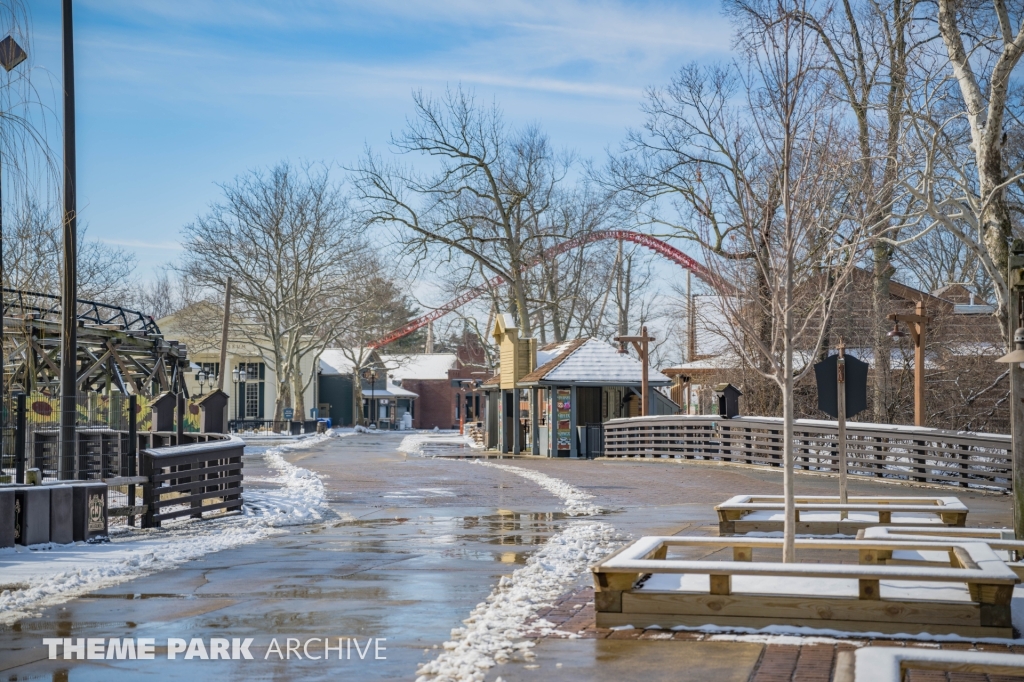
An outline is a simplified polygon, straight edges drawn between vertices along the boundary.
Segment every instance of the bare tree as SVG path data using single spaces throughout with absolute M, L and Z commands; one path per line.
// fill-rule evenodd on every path
M 331 180 L 329 169 L 309 166 L 297 169 L 284 162 L 266 171 L 253 171 L 223 186 L 224 201 L 211 206 L 210 212 L 185 227 L 185 254 L 178 272 L 208 290 L 223 292 L 227 276 L 233 277 L 232 304 L 240 320 L 234 331 L 260 350 L 275 372 L 278 384 L 274 419 L 281 419 L 283 408 L 293 406 L 300 414 L 305 412 L 303 392 L 317 376 L 315 370 L 303 376 L 302 361 L 309 357 L 316 358 L 333 339 L 357 307 L 354 264 L 365 247 L 352 220 L 340 186 Z
M 700 241 L 707 246 L 709 263 L 725 281 L 749 283 L 746 294 L 719 296 L 721 311 L 732 329 L 734 351 L 750 366 L 777 385 L 782 397 L 785 516 L 784 561 L 795 562 L 794 452 L 795 384 L 809 372 L 829 332 L 828 321 L 859 258 L 859 226 L 848 215 L 850 165 L 847 153 L 849 140 L 831 96 L 832 81 L 820 67 L 821 41 L 795 18 L 808 4 L 763 2 L 737 6 L 739 45 L 749 67 L 738 76 L 743 79 L 746 101 L 743 106 L 718 111 L 714 116 L 735 121 L 739 146 L 760 149 L 758 173 L 772 186 L 765 188 L 753 182 L 752 174 L 736 177 L 735 203 L 753 203 L 763 189 L 776 198 L 768 212 L 762 212 L 757 220 L 737 219 L 730 229 L 736 253 L 752 252 L 751 258 L 714 258 L 721 248 L 720 229 L 706 221 Z M 771 322 L 766 335 L 764 320 Z M 739 209 L 733 215 L 745 217 Z
M 423 173 L 388 162 L 368 151 L 355 170 L 357 193 L 364 207 L 365 224 L 395 228 L 407 254 L 421 260 L 429 254 L 436 263 L 468 259 L 489 276 L 500 275 L 509 287 L 510 309 L 514 311 L 524 335 L 532 336 L 531 312 L 524 271 L 537 260 L 549 227 L 557 223 L 546 215 L 573 159 L 554 153 L 546 136 L 537 127 L 509 130 L 496 106 L 482 107 L 471 95 L 458 88 L 437 100 L 421 93 L 414 94 L 415 115 L 401 134 L 393 137 L 390 144 L 397 153 L 426 155 L 437 160 L 437 169 Z

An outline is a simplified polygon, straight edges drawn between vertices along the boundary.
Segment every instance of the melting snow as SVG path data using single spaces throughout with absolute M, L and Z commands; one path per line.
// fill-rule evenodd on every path
M 281 486 L 275 489 L 248 490 L 243 493 L 245 502 L 242 515 L 203 521 L 189 519 L 165 522 L 160 529 L 130 530 L 112 534 L 112 542 L 101 544 L 46 545 L 0 549 L 0 625 L 9 624 L 38 612 L 42 608 L 67 601 L 83 594 L 116 585 L 140 576 L 167 569 L 210 553 L 249 543 L 280 532 L 279 527 L 316 522 L 323 518 L 326 507 L 323 483 L 317 474 L 289 463 L 282 456 L 283 452 L 316 446 L 331 438 L 332 434 L 321 435 L 277 446 L 263 453 L 263 457 L 276 476 L 261 480 Z
M 477 605 L 461 627 L 452 630 L 452 639 L 443 645 L 445 650 L 439 657 L 418 668 L 418 682 L 482 681 L 487 670 L 496 664 L 506 662 L 516 652 L 531 661 L 533 643 L 528 641 L 514 642 L 530 630 L 548 634 L 557 630 L 549 621 L 533 620 L 539 608 L 549 606 L 583 575 L 591 565 L 604 558 L 623 537 L 610 524 L 591 521 L 575 521 L 547 541 L 545 545 L 528 559 L 526 565 L 502 579 L 485 601 Z M 599 513 L 601 509 L 592 503 L 593 496 L 553 477 L 523 468 L 475 460 L 476 464 L 502 469 L 530 479 L 564 501 L 566 513 L 573 516 L 585 516 Z
M 462 446 L 477 449 L 482 449 L 468 435 L 460 435 L 456 432 L 422 431 L 405 437 L 397 449 L 410 455 L 423 456 L 427 447 L 434 445 L 451 445 Z

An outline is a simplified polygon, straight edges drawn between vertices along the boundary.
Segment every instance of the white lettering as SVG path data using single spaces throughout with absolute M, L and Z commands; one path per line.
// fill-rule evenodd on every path
M 229 640 L 225 638 L 212 638 L 210 644 L 210 658 L 215 660 L 219 659 L 226 660 L 230 660 L 229 648 L 230 644 Z
M 311 638 L 306 640 L 303 646 L 303 651 L 305 655 L 308 659 L 315 660 L 319 660 L 322 658 L 319 656 L 312 656 L 308 651 L 308 647 L 310 643 L 315 641 L 317 642 L 321 641 L 321 638 Z
M 372 638 L 368 638 L 366 649 L 365 651 L 362 651 L 358 643 L 358 639 L 355 639 L 355 643 L 358 655 L 360 660 L 363 660 L 366 654 L 369 652 L 371 643 L 372 643 Z
M 205 645 L 202 639 L 192 638 L 189 644 L 188 650 L 184 658 L 190 660 L 197 657 L 203 660 L 208 660 L 209 658 Z
M 293 650 L 299 660 L 303 659 L 298 650 L 300 643 L 298 639 L 294 638 L 286 638 L 286 658 L 290 660 Z
M 63 644 L 63 639 L 59 638 L 45 638 L 41 641 L 48 647 L 48 657 L 51 661 L 57 658 L 57 647 Z
M 101 660 L 105 658 L 104 651 L 104 639 L 100 638 L 87 638 L 87 649 L 88 653 L 87 658 L 90 660 Z
M 80 638 L 73 640 L 65 638 L 63 641 L 64 655 L 65 660 L 71 659 L 73 654 L 75 659 L 85 659 L 85 643 L 84 639 Z
M 139 638 L 137 641 L 137 655 L 139 660 L 153 660 L 155 657 L 155 639 L 151 638 Z
M 268 648 L 267 652 L 265 656 L 265 661 L 272 652 L 276 652 L 279 658 L 279 660 L 284 658 L 283 657 L 281 650 L 276 638 L 274 638 Z
M 126 659 L 135 660 L 136 658 L 135 640 L 130 638 L 122 640 L 117 638 L 111 638 L 108 643 L 106 654 L 106 659 L 118 659 L 122 660 Z
M 328 661 L 330 657 L 329 654 L 331 648 L 329 645 L 329 638 L 324 638 L 325 646 L 325 657 Z M 342 640 L 339 636 L 338 641 L 339 643 L 335 650 L 338 652 L 338 659 L 341 660 L 342 658 L 342 652 L 343 648 L 342 644 Z
M 187 645 L 184 639 L 176 638 L 168 638 L 167 643 L 167 658 L 170 660 L 174 660 L 177 654 L 185 651 L 187 646 Z
M 375 660 L 386 660 L 386 656 L 381 656 L 380 653 L 382 651 L 386 651 L 386 647 L 381 646 L 381 642 L 385 642 L 387 638 L 375 638 Z
M 249 650 L 249 647 L 253 641 L 253 638 L 247 638 L 242 642 L 237 638 L 232 638 L 232 660 L 239 660 L 240 656 L 246 660 L 252 660 L 253 658 Z

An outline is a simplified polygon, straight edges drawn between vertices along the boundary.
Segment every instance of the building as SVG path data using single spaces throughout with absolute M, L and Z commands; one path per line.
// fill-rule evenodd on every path
M 501 357 L 500 371 L 484 382 L 482 387 L 487 395 L 485 442 L 487 448 L 510 453 L 526 452 L 538 455 L 576 457 L 587 453 L 586 426 L 600 424 L 614 418 L 639 415 L 642 384 L 642 363 L 615 347 L 598 339 L 582 339 L 550 344 L 538 350 L 535 339 L 521 338 L 511 315 L 498 315 L 493 332 Z M 654 369 L 649 369 L 649 414 L 676 414 L 680 408 L 656 388 L 670 385 L 670 379 Z
M 390 374 L 402 388 L 415 392 L 420 396 L 412 427 L 419 429 L 457 429 L 463 420 L 467 423 L 481 421 L 485 395 L 476 387 L 490 374 L 485 369 L 485 356 L 476 337 L 468 337 L 454 353 L 426 353 L 420 354 L 380 355 Z
M 320 402 L 318 406 L 321 416 L 330 418 L 333 426 L 354 426 L 357 421 L 357 416 L 361 416 L 363 422 L 375 424 L 380 428 L 402 428 L 412 426 L 417 410 L 418 394 L 401 386 L 391 373 L 392 369 L 382 355 L 373 350 L 356 352 L 335 348 L 324 350 L 320 357 L 318 378 Z M 361 403 L 358 413 L 354 407 L 356 403 L 355 376 L 357 364 L 361 365 L 359 372 Z M 355 359 L 361 357 L 362 361 L 357 363 Z
M 228 419 L 274 420 L 278 383 L 273 362 L 259 346 L 264 345 L 257 336 L 250 339 L 238 333 L 240 323 L 235 322 L 229 330 L 223 391 L 230 396 Z M 197 303 L 156 321 L 165 337 L 177 339 L 187 345 L 193 372 L 185 374 L 185 383 L 190 395 L 196 397 L 215 389 L 222 370 L 220 363 L 220 323 L 223 311 L 207 303 Z M 300 363 L 299 370 L 305 387 L 302 394 L 306 415 L 293 414 L 295 420 L 313 418 L 318 402 L 318 383 L 315 378 L 316 356 L 310 352 Z

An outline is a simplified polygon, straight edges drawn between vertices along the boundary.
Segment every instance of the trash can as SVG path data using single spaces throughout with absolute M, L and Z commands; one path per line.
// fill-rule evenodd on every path
M 50 488 L 42 486 L 15 488 L 15 540 L 18 545 L 34 545 L 49 542 L 50 538 Z
M 74 541 L 86 541 L 95 538 L 108 536 L 107 485 L 103 483 L 89 482 L 74 485 L 73 536 Z
M 68 485 L 48 486 L 50 493 L 50 542 L 61 544 L 66 544 L 74 542 L 74 489 Z

